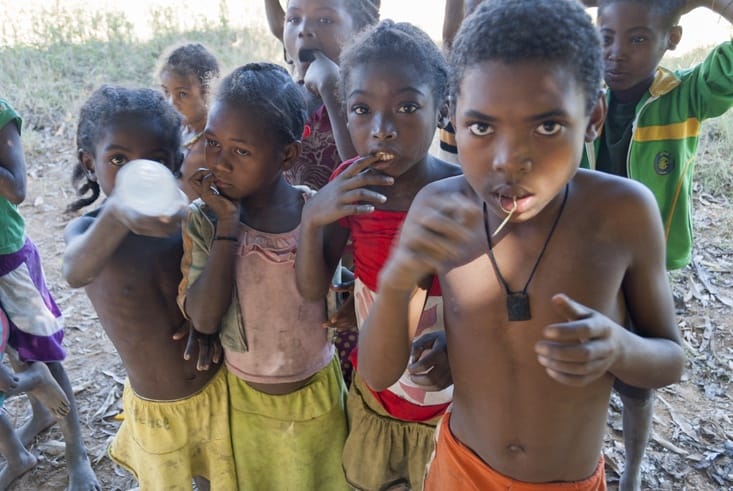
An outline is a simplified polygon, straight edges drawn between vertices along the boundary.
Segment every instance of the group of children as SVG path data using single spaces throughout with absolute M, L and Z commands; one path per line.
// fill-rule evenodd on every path
M 596 27 L 578 0 L 447 1 L 445 39 L 450 62 L 426 34 L 409 23 L 379 22 L 379 0 L 290 0 L 284 11 L 277 0 L 265 2 L 273 31 L 282 40 L 289 71 L 272 63 L 249 63 L 220 79 L 217 60 L 201 44 L 182 45 L 165 54 L 157 70 L 161 91 L 105 85 L 94 92 L 79 112 L 74 182 L 81 197 L 69 206 L 75 212 L 105 196 L 102 206 L 72 221 L 66 229 L 63 275 L 71 287 L 84 287 L 128 374 L 123 396 L 124 420 L 110 448 L 110 456 L 138 479 L 141 489 L 254 489 L 475 490 L 606 489 L 602 446 L 611 387 L 623 394 L 627 461 L 620 488 L 640 489 L 640 462 L 650 432 L 652 389 L 677 382 L 684 366 L 666 269 L 685 266 L 691 257 L 690 186 L 700 120 L 721 114 L 733 104 L 732 45 L 724 42 L 693 70 L 674 73 L 657 68 L 663 54 L 680 40 L 679 15 L 705 5 L 733 22 L 733 1 L 600 0 Z M 34 285 L 47 312 L 59 312 L 44 287 L 38 259 L 15 259 L 19 251 L 34 251 L 16 207 L 24 195 L 24 166 L 19 142 L 20 120 L 5 103 L 1 108 L 1 219 L 15 235 L 1 251 L 0 264 L 25 264 L 21 280 L 10 265 L 0 279 L 0 303 L 10 319 L 10 344 L 29 368 L 15 375 L 0 372 L 0 388 L 8 395 L 27 389 L 62 422 L 77 418 L 67 379 L 52 368 L 64 354 L 42 358 L 25 351 L 21 309 L 14 309 L 13 291 Z M 137 158 L 158 161 L 177 175 L 191 203 L 160 217 L 133 212 L 114 190 L 117 172 Z M 0 417 L 0 448 L 8 464 L 0 474 L 0 489 L 35 463 L 7 421 Z M 353 313 L 326 300 L 344 264 L 353 265 Z M 460 167 L 429 153 L 437 128 L 453 129 Z M 73 422 L 65 432 L 70 465 L 87 457 L 74 446 Z M 62 330 L 42 327 L 59 347 Z M 94 476 L 77 463 L 77 475 Z

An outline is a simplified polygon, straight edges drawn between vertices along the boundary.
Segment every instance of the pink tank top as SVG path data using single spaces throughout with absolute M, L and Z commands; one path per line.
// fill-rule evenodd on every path
M 301 381 L 318 372 L 330 362 L 334 355 L 334 347 L 328 338 L 328 330 L 321 327 L 326 318 L 324 301 L 310 302 L 303 299 L 296 288 L 294 262 L 300 226 L 288 233 L 272 234 L 261 232 L 241 223 L 240 243 L 236 260 L 236 280 L 241 310 L 246 327 L 249 352 L 237 352 L 225 349 L 225 361 L 231 372 L 243 380 L 258 383 L 285 383 Z

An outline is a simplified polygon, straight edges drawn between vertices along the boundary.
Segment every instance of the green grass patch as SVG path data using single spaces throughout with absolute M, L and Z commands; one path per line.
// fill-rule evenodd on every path
M 201 18 L 182 26 L 171 19 L 179 19 L 170 8 L 153 9 L 148 18 L 150 31 L 155 34 L 149 39 L 138 39 L 132 22 L 119 12 L 94 12 L 80 8 L 68 9 L 55 2 L 53 8 L 47 8 L 24 20 L 27 24 L 20 33 L 12 19 L 6 19 L 0 33 L 0 96 L 9 100 L 24 118 L 26 130 L 45 131 L 73 137 L 79 108 L 93 90 L 103 83 L 156 87 L 153 71 L 157 58 L 168 46 L 186 41 L 202 42 L 219 58 L 223 73 L 248 61 L 281 61 L 282 52 L 278 41 L 264 30 L 232 27 L 223 13 L 215 20 Z M 224 3 L 218 7 L 224 12 Z

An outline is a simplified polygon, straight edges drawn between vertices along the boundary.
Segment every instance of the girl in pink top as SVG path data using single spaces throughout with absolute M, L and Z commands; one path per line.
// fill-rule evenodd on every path
M 230 416 L 238 489 L 347 489 L 340 460 L 346 433 L 344 407 L 345 389 L 335 351 L 322 324 L 326 318 L 325 302 L 305 300 L 296 290 L 294 266 L 302 209 L 312 193 L 308 188 L 291 186 L 282 175 L 299 156 L 306 114 L 302 93 L 283 68 L 267 63 L 252 63 L 236 69 L 222 81 L 211 106 L 205 131 L 207 168 L 195 172 L 190 182 L 202 198 L 192 203 L 184 228 L 183 280 L 179 290 L 179 303 L 198 331 L 219 334 L 225 354 L 230 402 Z

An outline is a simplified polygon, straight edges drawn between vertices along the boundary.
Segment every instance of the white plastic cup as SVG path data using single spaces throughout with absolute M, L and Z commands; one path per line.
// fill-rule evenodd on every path
M 170 216 L 176 214 L 182 205 L 182 193 L 179 188 L 177 181 L 171 171 L 163 165 L 154 161 L 142 159 L 138 159 L 129 162 L 122 167 L 116 175 L 115 188 L 115 194 L 117 198 L 123 205 L 140 214 L 153 217 L 158 216 Z

